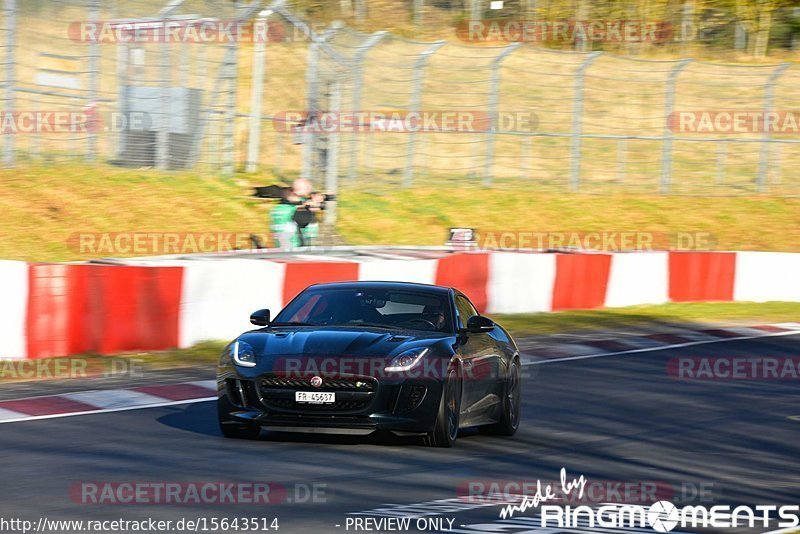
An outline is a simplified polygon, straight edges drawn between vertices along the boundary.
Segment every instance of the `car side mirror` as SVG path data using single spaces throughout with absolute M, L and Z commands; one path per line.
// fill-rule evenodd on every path
M 254 325 L 261 326 L 268 326 L 270 322 L 270 309 L 261 309 L 251 314 L 250 318 L 250 322 Z
M 468 319 L 466 328 L 463 330 L 469 333 L 479 333 L 490 332 L 495 328 L 495 324 L 492 320 L 485 316 L 475 315 Z

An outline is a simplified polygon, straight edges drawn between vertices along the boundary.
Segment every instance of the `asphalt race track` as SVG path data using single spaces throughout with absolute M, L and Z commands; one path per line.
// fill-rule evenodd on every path
M 424 448 L 416 438 L 322 436 L 263 432 L 258 442 L 223 439 L 217 428 L 214 402 L 0 425 L 0 467 L 2 490 L 0 516 L 28 519 L 178 519 L 254 517 L 279 520 L 279 532 L 347 532 L 347 518 L 397 515 L 404 505 L 419 505 L 405 511 L 431 519 L 451 518 L 456 532 L 523 532 L 533 530 L 530 510 L 503 524 L 498 517 L 500 505 L 459 500 L 469 482 L 557 480 L 562 466 L 570 477 L 584 475 L 590 481 L 655 482 L 668 500 L 678 503 L 747 504 L 800 504 L 800 409 L 797 380 L 678 380 L 667 373 L 669 360 L 677 356 L 800 356 L 800 334 L 527 366 L 521 431 L 513 438 L 497 438 L 464 431 L 454 450 Z M 83 504 L 74 492 L 76 485 L 89 482 L 269 482 L 287 489 L 287 494 L 273 489 L 276 500 L 292 500 L 270 505 L 126 504 Z M 310 487 L 317 490 L 316 499 L 308 496 Z

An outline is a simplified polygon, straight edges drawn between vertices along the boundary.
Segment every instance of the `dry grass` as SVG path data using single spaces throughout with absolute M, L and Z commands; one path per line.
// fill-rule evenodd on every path
M 710 232 L 715 238 L 716 249 L 800 251 L 800 199 L 765 197 L 667 197 L 651 195 L 611 195 L 601 196 L 534 192 L 522 186 L 508 183 L 489 188 L 469 184 L 454 189 L 424 188 L 397 191 L 386 196 L 363 191 L 348 191 L 340 196 L 338 230 L 346 242 L 356 244 L 441 245 L 446 238 L 448 228 L 459 226 L 475 227 L 482 231 L 535 232 Z M 78 163 L 0 171 L 0 258 L 34 261 L 67 261 L 93 258 L 99 255 L 76 248 L 70 238 L 77 233 L 119 232 L 228 232 L 266 234 L 269 203 L 248 198 L 248 185 L 272 184 L 277 178 L 266 174 L 233 180 L 182 173 L 163 174 L 150 170 L 126 170 L 104 165 L 86 166 Z M 100 256 L 131 256 L 132 254 L 104 254 Z
M 386 195 L 375 195 L 364 192 L 351 192 L 341 198 L 339 231 L 350 242 L 361 244 L 380 242 L 435 245 L 442 244 L 450 227 L 474 227 L 483 232 L 611 232 L 618 231 L 661 232 L 710 232 L 715 238 L 717 250 L 757 250 L 800 251 L 800 199 L 749 197 L 706 198 L 702 197 L 666 197 L 655 195 L 577 195 L 535 192 L 524 187 L 507 184 L 489 189 L 473 184 L 447 190 L 419 188 Z

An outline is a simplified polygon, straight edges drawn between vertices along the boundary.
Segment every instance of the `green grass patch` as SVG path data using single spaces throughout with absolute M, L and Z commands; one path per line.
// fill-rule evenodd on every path
M 800 318 L 800 303 L 788 302 L 770 302 L 762 303 L 740 302 L 719 302 L 715 303 L 671 303 L 660 305 L 647 305 L 608 309 L 526 314 L 493 315 L 493 318 L 515 335 L 544 335 L 548 334 L 614 330 L 626 328 L 633 329 L 656 329 L 660 326 L 694 323 L 722 324 L 731 325 L 795 322 Z
M 716 250 L 800 251 L 800 199 L 763 196 L 741 197 L 683 197 L 652 195 L 591 195 L 535 191 L 521 183 L 505 182 L 486 188 L 472 182 L 444 182 L 376 193 L 368 187 L 347 187 L 340 192 L 338 231 L 346 243 L 357 245 L 388 244 L 419 245 L 442 245 L 451 226 L 475 227 L 482 232 L 650 232 L 672 234 L 679 232 L 709 232 L 713 237 Z M 142 254 L 97 252 L 75 246 L 75 234 L 170 232 L 225 232 L 268 235 L 268 212 L 273 203 L 250 198 L 251 186 L 279 182 L 279 178 L 269 174 L 238 175 L 233 179 L 189 173 L 162 173 L 152 170 L 129 170 L 100 164 L 87 166 L 78 162 L 56 166 L 38 166 L 0 171 L 0 258 L 30 261 L 72 261 L 112 256 L 123 257 Z

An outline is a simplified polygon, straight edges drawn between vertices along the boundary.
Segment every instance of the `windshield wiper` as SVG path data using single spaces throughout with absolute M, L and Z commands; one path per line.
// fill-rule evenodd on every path
M 270 326 L 317 326 L 317 325 L 305 322 L 291 321 L 287 321 L 289 322 L 274 322 L 270 323 Z

